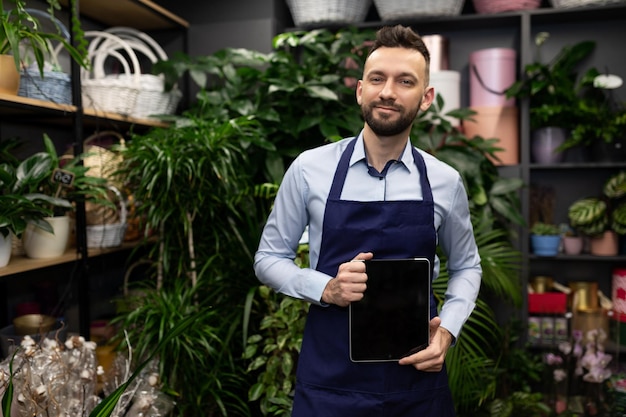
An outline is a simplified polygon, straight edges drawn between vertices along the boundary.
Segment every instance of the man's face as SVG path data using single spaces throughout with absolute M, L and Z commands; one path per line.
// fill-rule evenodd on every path
M 425 110 L 430 106 L 434 92 L 432 88 L 425 85 L 426 64 L 423 56 L 418 51 L 404 48 L 392 48 L 382 47 L 373 52 L 365 63 L 363 79 L 359 81 L 357 88 L 357 102 L 360 104 L 365 121 L 374 133 L 380 136 L 391 136 L 399 134 L 410 128 L 420 109 Z

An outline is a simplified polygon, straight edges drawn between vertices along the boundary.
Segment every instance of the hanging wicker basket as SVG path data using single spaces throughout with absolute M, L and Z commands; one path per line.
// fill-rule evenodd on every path
M 433 16 L 452 16 L 459 15 L 463 9 L 464 0 L 373 0 L 379 15 L 383 21 L 405 20 L 415 18 Z
M 301 27 L 328 24 L 347 25 L 364 21 L 371 6 L 372 0 L 287 0 L 287 4 L 291 13 L 293 19 L 296 26 Z

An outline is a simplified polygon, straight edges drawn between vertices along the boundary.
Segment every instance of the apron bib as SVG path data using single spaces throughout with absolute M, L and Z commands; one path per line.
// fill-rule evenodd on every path
M 310 305 L 297 370 L 297 382 L 292 417 L 409 417 L 413 416 L 446 417 L 455 416 L 445 368 L 440 372 L 421 372 L 410 366 L 401 366 L 394 362 L 368 363 L 352 363 L 349 357 L 348 309 L 333 305 L 325 307 Z M 317 270 L 335 277 L 341 263 L 351 260 L 360 252 L 373 252 L 376 259 L 427 257 L 434 266 L 436 235 L 434 227 L 434 204 L 423 157 L 412 147 L 414 161 L 419 171 L 423 200 L 358 202 L 340 199 L 350 160 L 357 138 L 349 143 L 338 164 L 325 209 L 321 247 Z M 431 317 L 436 316 L 436 304 L 431 292 Z

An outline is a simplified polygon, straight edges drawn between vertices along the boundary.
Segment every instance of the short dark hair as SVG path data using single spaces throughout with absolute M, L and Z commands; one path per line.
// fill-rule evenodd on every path
M 392 48 L 397 47 L 416 50 L 422 54 L 426 63 L 426 75 L 428 80 L 430 63 L 430 54 L 427 47 L 422 39 L 412 28 L 397 24 L 394 26 L 385 26 L 377 31 L 375 40 L 368 53 L 368 57 L 376 50 L 381 47 L 388 47 Z

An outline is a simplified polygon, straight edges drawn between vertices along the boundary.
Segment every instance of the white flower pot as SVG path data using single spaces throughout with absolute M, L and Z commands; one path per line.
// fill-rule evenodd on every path
M 6 266 L 9 262 L 11 256 L 12 248 L 12 234 L 7 235 L 6 237 L 0 232 L 0 267 Z
M 61 256 L 66 251 L 70 233 L 70 216 L 59 216 L 57 217 L 51 217 L 44 219 L 50 223 L 53 229 L 54 233 L 50 233 L 29 223 L 23 235 L 23 244 L 26 255 L 31 258 L 52 258 Z

